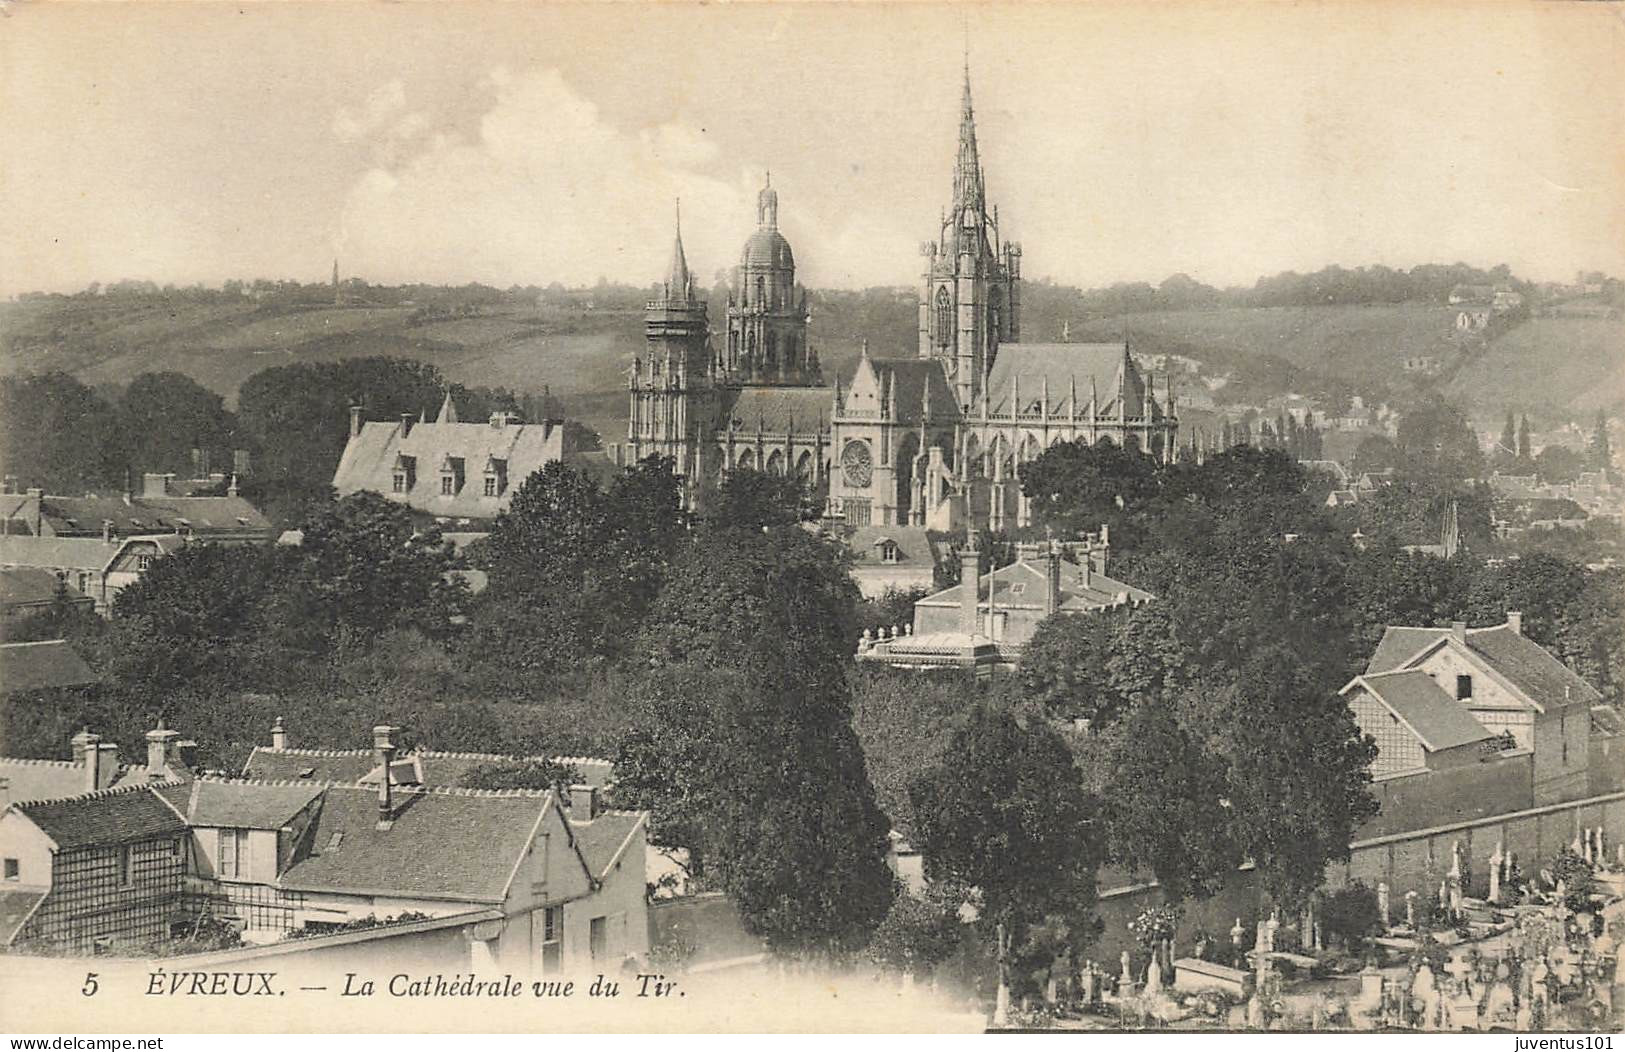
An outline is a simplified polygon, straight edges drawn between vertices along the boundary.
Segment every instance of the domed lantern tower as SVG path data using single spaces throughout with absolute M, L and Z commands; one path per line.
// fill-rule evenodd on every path
M 805 291 L 795 284 L 794 256 L 788 242 L 777 228 L 778 198 L 769 178 L 758 196 L 758 228 L 746 241 L 731 289 L 727 313 L 728 333 L 723 368 L 727 381 L 741 385 L 820 385 L 822 378 L 816 354 L 809 347 L 807 336 L 808 311 Z

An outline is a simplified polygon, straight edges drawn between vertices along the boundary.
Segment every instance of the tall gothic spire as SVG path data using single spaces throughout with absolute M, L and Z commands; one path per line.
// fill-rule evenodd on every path
M 690 277 L 681 237 L 680 198 L 676 206 L 676 227 L 673 251 L 666 284 L 668 299 L 673 298 L 687 299 Z
M 982 171 L 978 154 L 967 51 L 964 70 L 961 120 L 960 124 L 958 150 L 954 180 L 954 201 L 957 211 L 962 213 L 966 206 L 982 207 L 983 199 Z

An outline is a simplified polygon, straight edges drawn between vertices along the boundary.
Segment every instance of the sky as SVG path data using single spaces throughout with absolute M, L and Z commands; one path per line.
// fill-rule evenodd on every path
M 579 4 L 42 3 L 0 7 L 0 295 L 132 278 L 183 284 L 264 277 L 324 281 L 333 266 L 376 283 L 651 284 L 665 270 L 679 196 L 689 263 L 707 282 L 732 265 L 755 222 L 754 197 L 769 168 L 802 283 L 823 288 L 912 284 L 949 192 L 967 50 L 983 164 L 1006 237 L 1023 242 L 1025 277 L 1087 287 L 1185 274 L 1219 286 L 1330 264 L 1506 263 L 1530 279 L 1571 279 L 1580 268 L 1625 274 L 1625 13 L 1621 4 L 1174 3 L 1149 5 Z

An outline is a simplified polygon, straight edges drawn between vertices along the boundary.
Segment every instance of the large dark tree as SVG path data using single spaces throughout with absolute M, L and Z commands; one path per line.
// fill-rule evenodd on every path
M 836 954 L 861 948 L 889 909 L 893 881 L 883 859 L 888 825 L 876 802 L 853 727 L 847 670 L 854 641 L 856 592 L 840 549 L 797 528 L 711 530 L 679 557 L 638 639 L 632 659 L 646 674 L 634 693 L 641 714 L 619 753 L 617 792 L 630 804 L 654 808 L 656 839 L 688 847 L 709 880 L 727 891 L 740 908 L 745 924 L 780 954 Z
M 116 410 L 85 385 L 63 371 L 0 379 L 0 473 L 16 476 L 20 487 L 37 486 L 52 494 L 78 494 L 89 488 L 116 489 L 126 481 L 128 439 Z
M 1411 408 L 1400 420 L 1397 442 L 1407 472 L 1415 475 L 1453 479 L 1477 479 L 1483 472 L 1483 455 L 1474 432 L 1465 417 L 1453 406 L 1434 396 Z
M 1082 948 L 1098 930 L 1092 916 L 1096 893 L 1095 876 L 1102 857 L 1101 832 L 1094 805 L 1071 754 L 1059 735 L 1040 719 L 1023 722 L 1006 706 L 986 704 L 973 708 L 958 725 L 940 761 L 920 773 L 910 790 L 917 830 L 917 845 L 924 855 L 928 877 L 973 890 L 981 932 L 988 942 L 1001 926 L 1016 952 L 1019 975 L 1047 966 L 1055 956 Z
M 709 498 L 705 519 L 714 526 L 737 528 L 756 528 L 782 526 L 817 518 L 818 508 L 811 498 L 807 482 L 792 475 L 778 475 L 746 469 L 731 472 Z
M 181 373 L 144 373 L 134 378 L 123 394 L 120 405 L 131 444 L 129 456 L 136 472 L 173 472 L 189 478 L 195 466 L 191 452 L 195 449 L 206 455 L 210 470 L 230 471 L 236 426 L 235 417 L 224 408 L 223 398 Z

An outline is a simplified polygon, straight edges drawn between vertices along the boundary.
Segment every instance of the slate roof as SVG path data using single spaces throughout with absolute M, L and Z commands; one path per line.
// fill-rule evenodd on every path
M 609 811 L 600 813 L 589 823 L 571 823 L 581 853 L 594 878 L 603 879 L 633 836 L 647 821 L 647 814 L 642 812 Z M 638 865 L 642 867 L 643 859 L 638 858 Z
M 63 497 L 46 495 L 43 499 L 41 513 L 58 535 L 69 534 L 100 537 L 104 521 L 111 521 L 115 530 L 121 535 L 192 530 L 199 533 L 214 532 L 260 533 L 271 530 L 273 523 L 246 499 L 239 496 L 133 496 L 127 504 L 122 497 Z
M 86 769 L 82 764 L 69 761 L 0 757 L 0 782 L 5 782 L 5 788 L 0 791 L 0 805 L 22 801 L 59 799 L 83 792 L 86 784 Z
M 113 789 L 62 799 L 19 803 L 11 806 L 32 820 L 63 852 L 84 847 L 113 845 L 184 833 L 188 827 L 175 809 L 149 786 Z
M 1064 416 L 1072 412 L 1071 395 L 1075 381 L 1078 416 L 1088 416 L 1092 383 L 1099 417 L 1116 418 L 1119 410 L 1119 374 L 1124 361 L 1124 346 L 1120 343 L 1015 343 L 1000 345 L 987 381 L 989 411 L 995 414 L 1011 412 L 1015 397 L 1019 392 L 1021 413 L 1038 412 L 1047 379 L 1050 414 Z M 1144 378 L 1131 358 L 1127 385 L 1129 402 L 1126 415 L 1131 418 L 1143 415 Z M 1154 406 L 1154 416 L 1160 419 L 1164 411 L 1160 401 Z
M 1155 599 L 1153 594 L 1103 574 L 1091 571 L 1086 585 L 1083 567 L 1063 560 L 1061 566 L 1061 611 L 1083 612 L 1116 606 L 1124 592 L 1131 604 Z M 981 577 L 979 602 L 988 603 L 990 598 L 1001 609 L 1042 609 L 1045 605 L 1045 575 L 1041 564 L 1020 560 Z M 956 607 L 961 603 L 961 583 L 920 600 L 921 604 L 939 607 Z
M 856 567 L 861 569 L 930 566 L 934 566 L 937 560 L 926 527 L 900 525 L 872 526 L 854 528 L 842 541 L 853 555 Z M 895 562 L 881 562 L 879 544 L 887 538 L 898 547 L 899 557 Z
M 79 537 L 71 538 L 0 535 L 0 565 L 30 567 L 82 569 L 100 571 L 104 569 L 120 549 L 120 545 L 106 543 L 99 537 Z
M 340 496 L 366 490 L 442 517 L 493 518 L 507 506 L 512 495 L 531 473 L 564 456 L 562 427 L 554 423 L 512 424 L 494 428 L 487 422 L 418 422 L 403 436 L 401 423 L 397 422 L 364 422 L 359 434 L 349 438 L 332 481 Z M 484 474 L 489 459 L 507 461 L 507 488 L 498 496 L 484 497 Z M 409 494 L 392 493 L 396 456 L 415 457 L 415 483 Z M 441 465 L 449 458 L 463 459 L 463 486 L 456 495 L 441 495 Z
M 0 644 L 0 695 L 45 689 L 78 687 L 98 683 L 99 677 L 72 648 L 66 640 L 44 641 Z
M 372 783 L 379 781 L 378 766 L 372 750 L 277 750 L 256 746 L 246 762 L 242 774 L 243 778 L 267 781 L 307 780 L 311 782 Z M 456 786 L 471 769 L 484 764 L 519 759 L 549 759 L 545 757 L 519 757 L 494 754 L 443 752 L 423 750 L 400 756 L 392 765 L 395 783 L 409 785 Z M 553 761 L 574 767 L 578 776 L 578 783 L 601 788 L 613 780 L 613 764 L 606 760 L 582 757 L 552 757 Z
M 310 784 L 294 785 L 198 779 L 194 781 L 185 808 L 188 822 L 194 826 L 279 830 L 323 792 L 323 786 Z
M 946 425 L 959 417 L 958 397 L 947 381 L 942 367 L 937 361 L 914 358 L 879 358 L 865 356 L 841 371 L 840 382 L 843 390 L 850 390 L 858 370 L 866 360 L 874 370 L 879 381 L 883 404 L 890 400 L 892 388 L 896 391 L 897 420 L 909 425 L 917 425 L 924 414 L 926 390 L 930 392 L 931 413 L 927 421 Z
M 1601 700 L 1600 694 L 1584 680 L 1538 644 L 1507 626 L 1468 629 L 1465 634 L 1466 650 L 1509 681 L 1543 712 L 1577 704 L 1589 706 Z M 1451 629 L 1440 628 L 1388 627 L 1366 670 L 1367 675 L 1393 670 L 1438 640 L 1450 637 Z
M 59 589 L 63 590 L 68 602 L 83 604 L 92 601 L 63 581 L 50 570 L 39 568 L 0 569 L 0 607 L 13 608 L 28 606 L 48 606 L 56 600 Z
M 1468 710 L 1441 688 L 1425 671 L 1413 669 L 1364 676 L 1357 681 L 1382 702 L 1414 732 L 1429 751 L 1438 751 L 1489 739 L 1494 737 Z
M 482 902 L 502 902 L 511 873 L 530 846 L 531 836 L 547 807 L 554 806 L 552 794 L 493 793 L 464 790 L 397 790 L 392 827 L 378 830 L 378 795 L 375 789 L 353 786 L 326 787 L 310 852 L 284 871 L 279 883 L 288 889 L 341 891 Z
M 0 889 L 0 945 L 9 945 L 43 898 L 48 894 L 48 890 L 29 890 L 20 888 Z
M 832 408 L 832 390 L 821 387 L 750 387 L 729 391 L 730 399 L 719 415 L 720 431 L 726 431 L 731 419 L 736 436 L 754 436 L 759 428 L 765 436 L 783 435 L 787 433 L 814 434 L 824 429 Z

